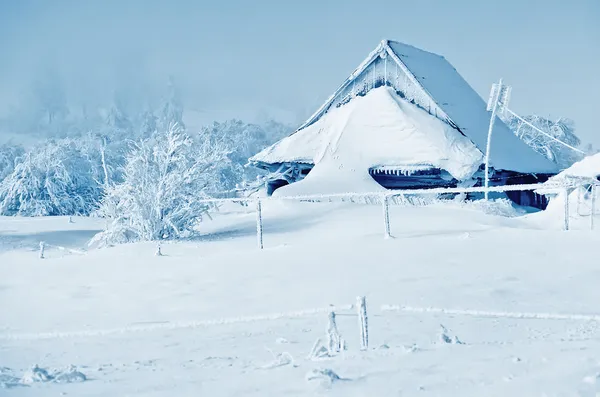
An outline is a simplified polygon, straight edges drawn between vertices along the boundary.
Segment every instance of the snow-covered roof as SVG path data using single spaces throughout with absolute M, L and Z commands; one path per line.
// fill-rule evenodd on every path
M 372 192 L 382 189 L 369 174 L 370 169 L 385 166 L 404 170 L 423 169 L 423 165 L 447 170 L 457 180 L 469 179 L 480 165 L 483 156 L 471 141 L 454 128 L 397 95 L 392 87 L 382 87 L 370 91 L 364 96 L 356 98 L 342 107 L 333 109 L 316 122 L 267 150 L 263 155 L 273 158 L 291 157 L 296 161 L 310 162 L 316 164 L 305 179 L 279 189 L 276 194 L 313 194 L 355 192 L 361 191 Z
M 485 152 L 490 115 L 483 100 L 470 86 L 444 57 L 399 42 L 383 40 L 324 104 L 302 125 L 293 134 L 254 156 L 251 161 L 257 163 L 267 163 L 298 162 L 313 163 L 317 154 L 327 143 L 323 134 L 298 134 L 311 126 L 332 110 L 353 100 L 357 93 L 362 95 L 379 85 L 390 85 L 401 96 L 457 129 L 472 141 L 481 152 Z M 532 173 L 554 173 L 558 170 L 554 163 L 534 151 L 523 142 L 498 118 L 495 123 L 490 154 L 490 164 L 496 169 Z

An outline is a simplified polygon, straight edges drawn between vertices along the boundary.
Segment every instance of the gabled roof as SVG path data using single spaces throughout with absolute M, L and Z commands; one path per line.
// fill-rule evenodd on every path
M 373 70 L 373 89 L 375 86 L 375 73 L 384 63 L 384 69 L 378 71 L 386 85 L 392 85 L 401 96 L 409 99 L 418 106 L 457 129 L 472 141 L 481 152 L 485 153 L 490 115 L 483 100 L 444 57 L 395 41 L 383 40 L 320 108 L 303 124 L 294 132 L 297 133 L 316 122 L 333 107 L 342 105 L 355 95 L 355 86 L 360 79 L 364 85 L 365 73 Z M 554 173 L 558 170 L 555 164 L 533 150 L 517 137 L 501 120 L 497 119 L 495 123 L 490 154 L 490 163 L 496 170 L 507 170 L 530 173 Z M 268 153 L 274 151 L 272 146 L 254 157 L 250 161 L 270 162 Z M 288 137 L 274 145 L 285 146 L 285 141 Z M 390 72 L 395 67 L 395 80 Z

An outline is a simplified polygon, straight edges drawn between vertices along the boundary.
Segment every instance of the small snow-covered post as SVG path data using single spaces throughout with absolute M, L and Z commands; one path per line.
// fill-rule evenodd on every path
M 329 355 L 333 355 L 340 352 L 343 348 L 343 344 L 342 339 L 337 327 L 336 320 L 336 316 L 334 311 L 331 311 L 328 316 L 327 335 L 327 347 Z
M 357 299 L 357 308 L 359 321 L 360 341 L 360 350 L 368 350 L 368 323 L 366 303 L 366 298 L 363 296 L 358 296 Z
M 68 219 L 68 223 L 74 223 L 72 219 L 72 216 L 69 216 Z
M 596 186 L 592 184 L 591 189 L 591 205 L 590 224 L 590 230 L 594 230 L 594 221 L 596 202 Z
M 381 199 L 382 199 L 383 212 L 384 220 L 384 238 L 387 239 L 391 237 L 390 226 L 389 207 L 389 203 L 388 196 L 386 195 L 382 195 Z
M 162 256 L 161 246 L 160 242 L 157 242 L 156 250 L 155 252 L 155 256 Z
M 564 192 L 565 193 L 564 208 L 564 224 L 563 229 L 566 231 L 570 230 L 569 229 L 569 190 L 567 187 Z
M 257 240 L 259 249 L 263 250 L 263 235 L 262 214 L 262 207 L 261 200 L 257 198 L 256 211 L 256 220 L 257 236 Z
M 40 259 L 44 259 L 45 244 L 42 240 L 39 245 L 39 257 Z

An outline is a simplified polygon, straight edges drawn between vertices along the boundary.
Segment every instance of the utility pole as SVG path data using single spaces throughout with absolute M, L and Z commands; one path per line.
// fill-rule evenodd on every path
M 487 110 L 491 111 L 491 115 L 488 132 L 485 157 L 485 188 L 484 195 L 486 202 L 488 199 L 489 177 L 489 165 L 492 134 L 497 112 L 504 112 L 504 109 L 507 107 L 510 96 L 511 87 L 502 84 L 502 79 L 500 79 L 498 83 L 493 83 L 487 105 Z

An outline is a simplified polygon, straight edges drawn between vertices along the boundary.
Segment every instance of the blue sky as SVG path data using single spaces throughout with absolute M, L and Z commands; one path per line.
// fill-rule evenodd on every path
M 115 87 L 130 89 L 132 96 L 149 96 L 171 73 L 181 87 L 186 104 L 200 112 L 205 119 L 232 117 L 251 118 L 260 112 L 299 119 L 317 108 L 377 44 L 383 38 L 398 40 L 445 56 L 485 99 L 491 83 L 501 77 L 513 87 L 512 108 L 522 114 L 535 113 L 552 117 L 565 116 L 575 120 L 582 139 L 600 148 L 600 130 L 595 112 L 600 103 L 600 0 L 511 0 L 497 1 L 475 0 L 382 0 L 375 3 L 349 0 L 295 1 L 236 0 L 206 1 L 101 0 L 91 1 L 63 0 L 0 0 L 0 107 L 6 109 L 22 99 L 37 71 L 49 65 L 60 71 L 73 98 L 97 99 L 110 96 Z

